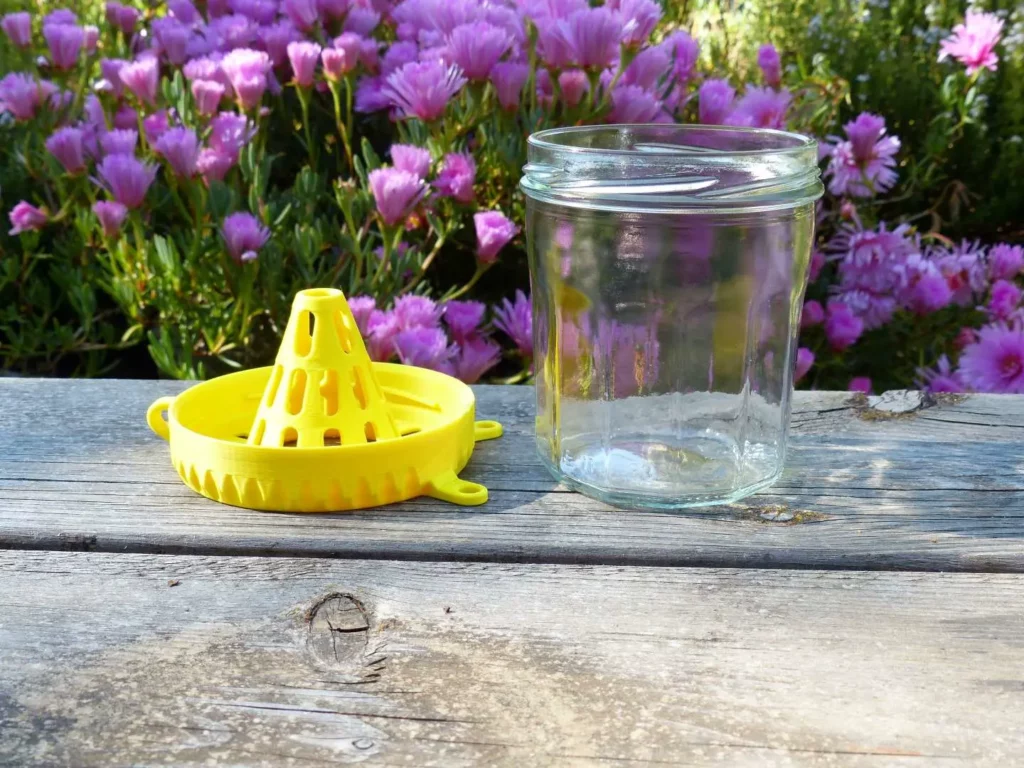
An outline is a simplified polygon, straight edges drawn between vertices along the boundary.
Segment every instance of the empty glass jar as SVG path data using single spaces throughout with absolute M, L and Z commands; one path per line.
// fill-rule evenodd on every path
M 669 508 L 735 501 L 773 483 L 782 471 L 789 422 L 797 332 L 813 235 L 815 202 L 822 194 L 815 141 L 795 134 L 769 130 L 669 125 L 610 125 L 547 130 L 531 136 L 522 187 L 527 196 L 527 236 L 532 280 L 538 449 L 555 476 L 584 493 L 618 505 Z

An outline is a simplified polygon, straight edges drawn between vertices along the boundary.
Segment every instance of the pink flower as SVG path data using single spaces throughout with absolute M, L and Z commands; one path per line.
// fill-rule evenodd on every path
M 494 308 L 494 325 L 505 333 L 516 345 L 520 353 L 527 358 L 531 358 L 533 354 L 532 313 L 530 298 L 525 295 L 521 290 L 516 290 L 514 303 L 504 298 L 501 305 Z
M 293 71 L 295 81 L 299 86 L 306 87 L 312 86 L 318 60 L 322 49 L 319 45 L 309 42 L 292 42 L 287 45 L 287 55 Z
M 735 109 L 726 120 L 726 124 L 740 126 L 781 129 L 785 128 L 785 118 L 791 99 L 791 95 L 788 90 L 775 91 L 769 88 L 761 88 L 749 85 L 745 93 L 736 104 Z
M 144 163 L 132 156 L 123 154 L 113 154 L 104 157 L 97 167 L 97 172 L 102 185 L 116 201 L 131 209 L 138 208 L 142 203 L 149 188 L 156 176 L 158 166 L 148 163 Z
M 489 340 L 479 336 L 475 336 L 459 343 L 457 355 L 451 360 L 454 375 L 463 382 L 467 384 L 473 384 L 499 361 L 501 354 L 501 347 Z
M 870 378 L 865 376 L 851 378 L 848 386 L 848 390 L 865 394 L 870 394 L 872 390 L 872 382 Z
M 237 161 L 237 154 L 232 154 L 211 148 L 204 148 L 199 154 L 197 161 L 197 170 L 203 177 L 208 186 L 212 180 L 222 180 Z
M 100 134 L 99 141 L 101 151 L 104 156 L 121 154 L 133 156 L 136 150 L 138 139 L 137 131 L 129 129 L 117 129 Z
M 454 340 L 461 345 L 477 333 L 486 309 L 484 303 L 473 301 L 461 301 L 453 300 L 445 303 L 443 307 L 443 318 L 451 333 Z
M 213 80 L 197 79 L 192 82 L 191 89 L 199 113 L 206 116 L 215 115 L 226 90 L 222 84 Z
M 143 128 L 146 140 L 151 145 L 155 144 L 159 139 L 170 127 L 168 110 L 160 110 L 147 116 L 143 121 Z
M 449 370 L 449 362 L 455 353 L 457 348 L 448 345 L 448 341 L 443 331 L 436 327 L 418 327 L 400 331 L 393 337 L 393 344 L 400 361 L 404 364 L 445 372 Z
M 323 49 L 322 58 L 325 75 L 329 80 L 338 81 L 346 74 L 354 69 L 359 62 L 360 50 L 362 40 L 358 35 L 351 33 L 345 33 L 334 39 L 333 48 Z
M 926 391 L 934 393 L 950 392 L 952 393 L 963 392 L 966 388 L 958 373 L 954 371 L 946 355 L 942 355 L 937 362 L 936 369 L 918 369 L 917 373 L 921 380 L 919 386 Z
M 348 299 L 348 305 L 361 335 L 365 338 L 369 333 L 369 323 L 372 312 L 376 309 L 376 303 L 374 298 L 370 296 L 353 296 Z
M 589 89 L 589 82 L 586 74 L 583 70 L 577 69 L 567 70 L 559 74 L 558 81 L 563 98 L 568 107 L 574 107 L 579 104 L 585 94 Z
M 883 222 L 876 230 L 861 230 L 855 226 L 844 226 L 829 244 L 830 250 L 840 253 L 838 268 L 841 286 L 844 290 L 859 289 L 878 294 L 892 294 L 899 286 L 902 278 L 900 267 L 916 247 L 907 237 L 908 226 L 901 225 L 890 231 Z
M 539 25 L 537 29 L 537 52 L 545 65 L 554 70 L 560 70 L 575 63 L 575 52 L 573 43 L 570 38 L 570 33 L 566 24 L 561 21 L 549 21 Z
M 500 62 L 492 68 L 490 75 L 500 106 L 506 110 L 514 110 L 518 108 L 522 89 L 529 76 L 529 66 L 523 63 L 513 62 Z
M 959 374 L 964 383 L 975 391 L 999 393 L 1024 393 L 1024 332 L 1021 328 L 1001 325 L 991 325 L 980 329 L 978 341 L 963 350 L 959 363 Z
M 289 21 L 282 20 L 270 25 L 261 27 L 259 31 L 258 36 L 274 67 L 282 65 L 287 59 L 287 49 L 289 44 L 304 40 L 303 34 Z
M 837 350 L 842 351 L 857 341 L 864 330 L 864 324 L 862 320 L 853 314 L 850 308 L 844 303 L 836 301 L 831 301 L 828 306 L 825 327 L 826 336 L 831 345 Z
M 97 201 L 91 208 L 99 221 L 104 234 L 108 238 L 117 237 L 128 213 L 127 207 L 115 201 Z
M 897 179 L 895 154 L 899 151 L 900 143 L 898 138 L 885 135 L 885 123 L 883 118 L 866 112 L 844 126 L 848 141 L 837 141 L 832 145 L 830 162 L 825 174 L 826 178 L 830 178 L 829 189 L 833 194 L 842 195 L 847 194 L 862 197 L 869 197 L 886 191 L 894 185 Z
M 31 75 L 24 73 L 11 73 L 0 79 L 0 112 L 6 111 L 13 115 L 15 119 L 20 121 L 29 120 L 33 118 L 41 101 L 41 89 L 39 85 Z
M 952 36 L 942 41 L 938 60 L 942 61 L 951 56 L 966 66 L 968 75 L 972 75 L 984 67 L 995 72 L 999 59 L 994 50 L 1000 39 L 1004 23 L 999 17 L 992 13 L 987 13 L 969 9 L 966 13 L 965 23 L 954 26 Z
M 698 94 L 698 104 L 699 120 L 702 124 L 713 125 L 723 125 L 732 111 L 735 97 L 735 91 L 726 80 L 718 79 L 708 79 L 700 87 Z
M 61 164 L 67 172 L 74 174 L 85 169 L 85 164 L 83 144 L 83 133 L 81 129 L 72 127 L 65 127 L 57 130 L 46 140 L 45 145 L 47 149 Z
M 255 136 L 256 130 L 252 123 L 243 116 L 230 112 L 221 112 L 211 122 L 211 134 L 208 141 L 211 148 L 224 155 L 232 157 L 236 163 L 241 148 Z
M 647 90 L 653 90 L 669 68 L 670 64 L 670 56 L 666 45 L 649 47 L 638 52 L 632 62 L 628 65 L 619 82 L 623 85 L 635 85 Z M 609 83 L 612 75 L 609 71 L 606 75 L 602 75 L 602 85 L 606 85 L 605 77 Z
M 825 256 L 821 251 L 814 249 L 811 254 L 809 265 L 808 282 L 812 283 L 817 280 L 826 262 Z
M 381 362 L 386 362 L 392 359 L 395 354 L 394 339 L 400 329 L 393 313 L 376 310 L 372 310 L 367 324 L 368 330 L 364 337 L 368 353 L 372 361 Z
M 576 11 L 566 21 L 567 37 L 574 51 L 573 62 L 586 69 L 599 70 L 610 66 L 618 55 L 619 43 L 624 31 L 620 16 L 606 7 L 599 7 Z
M 638 49 L 647 41 L 662 15 L 662 11 L 658 4 L 650 0 L 614 0 L 607 3 L 608 7 L 619 12 L 621 28 L 621 42 L 628 47 Z
M 825 318 L 825 311 L 820 302 L 813 300 L 809 300 L 804 303 L 801 319 L 801 327 L 804 328 L 815 326 L 821 324 Z
M 74 67 L 77 63 L 79 55 L 85 41 L 85 33 L 83 29 L 73 23 L 53 23 L 43 25 L 43 34 L 49 48 L 51 59 L 55 67 L 62 70 L 68 70 Z
M 246 211 L 227 216 L 224 221 L 221 230 L 228 253 L 238 263 L 246 263 L 256 259 L 259 251 L 270 238 L 270 231 L 254 216 Z
M 413 174 L 421 179 L 425 179 L 430 172 L 431 158 L 429 150 L 413 145 L 393 144 L 390 150 L 394 167 Z
M 948 249 L 936 249 L 932 254 L 932 260 L 945 277 L 949 286 L 953 293 L 953 302 L 961 306 L 971 306 L 977 303 L 979 295 L 983 294 L 988 285 L 987 272 L 982 250 L 977 243 L 964 240 L 958 245 Z
M 1011 280 L 1019 274 L 1024 266 L 1024 247 L 1018 246 L 1013 246 L 1004 243 L 993 246 L 990 250 L 988 256 L 988 262 L 989 276 L 994 280 Z
M 685 86 L 694 76 L 700 48 L 698 42 L 687 33 L 681 29 L 669 35 L 660 47 L 669 54 L 671 59 L 671 71 L 672 79 L 681 86 Z
M 199 153 L 199 140 L 194 130 L 187 128 L 180 127 L 168 129 L 154 144 L 154 151 L 163 156 L 177 176 L 185 178 L 193 176 L 196 172 Z
M 471 203 L 474 199 L 474 183 L 476 171 L 476 165 L 472 155 L 465 153 L 453 153 L 446 155 L 433 185 L 441 197 L 451 197 L 460 202 Z
M 459 66 L 468 79 L 475 81 L 486 80 L 494 66 L 509 49 L 513 40 L 505 30 L 482 21 L 462 24 L 453 29 L 447 40 L 447 47 L 451 62 Z
M 493 263 L 497 258 L 499 251 L 518 233 L 519 228 L 510 220 L 499 211 L 487 211 L 474 214 L 474 222 L 477 239 L 477 257 L 481 262 L 486 264 Z
M 952 293 L 945 278 L 936 269 L 935 272 L 922 275 L 913 285 L 908 302 L 909 308 L 921 315 L 935 312 L 949 305 L 952 299 Z
M 411 173 L 395 168 L 380 168 L 370 172 L 368 179 L 371 190 L 376 202 L 377 209 L 386 224 L 392 226 L 401 222 L 426 194 L 427 189 L 424 180 Z
M 28 12 L 7 13 L 0 22 L 0 26 L 14 45 L 20 48 L 26 48 L 30 46 L 32 42 L 31 17 Z
M 446 67 L 442 62 L 409 62 L 387 77 L 384 93 L 389 99 L 391 104 L 398 108 L 405 117 L 416 117 L 425 122 L 436 120 L 443 115 L 448 102 L 465 84 L 466 80 L 458 67 L 452 66 Z
M 241 110 L 251 110 L 259 105 L 267 86 L 267 74 L 271 68 L 271 60 L 265 52 L 241 48 L 229 52 L 220 64 L 230 81 Z
M 808 348 L 800 347 L 797 351 L 794 374 L 794 383 L 800 380 L 805 376 L 812 366 L 815 360 L 815 355 Z
M 282 5 L 282 9 L 292 23 L 298 28 L 306 32 L 318 23 L 319 17 L 316 0 L 283 0 Z
M 151 29 L 160 49 L 166 58 L 172 65 L 179 66 L 185 63 L 188 58 L 188 45 L 191 33 L 188 27 L 171 17 L 163 17 L 152 20 Z
M 649 92 L 637 86 L 631 85 L 623 85 L 615 88 L 611 95 L 611 109 L 606 120 L 611 123 L 645 123 L 653 121 L 661 109 L 661 102 Z
M 145 56 L 121 67 L 118 74 L 123 85 L 142 102 L 149 104 L 155 103 L 160 76 L 158 60 L 151 56 Z
M 1022 296 L 1022 292 L 1014 283 L 1001 279 L 993 283 L 989 302 L 985 309 L 993 318 L 1003 320 L 1008 319 L 1019 306 Z
M 757 58 L 758 65 L 762 72 L 766 85 L 777 89 L 781 83 L 781 61 L 778 53 L 774 45 L 767 43 L 759 47 Z
M 394 304 L 393 313 L 399 329 L 404 330 L 421 327 L 435 327 L 443 311 L 434 301 L 425 296 L 411 295 L 403 295 L 395 300 Z
M 13 236 L 28 231 L 40 230 L 47 222 L 48 218 L 45 209 L 38 208 L 25 201 L 20 201 L 9 213 L 9 219 L 12 225 L 9 234 Z

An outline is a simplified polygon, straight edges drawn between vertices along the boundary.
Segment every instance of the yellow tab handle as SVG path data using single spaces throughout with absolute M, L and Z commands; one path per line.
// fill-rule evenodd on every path
M 483 504 L 488 500 L 488 493 L 487 488 L 477 483 L 461 480 L 453 471 L 448 471 L 430 481 L 423 493 L 433 498 L 464 506 L 475 506 Z
M 495 421 L 486 420 L 476 421 L 474 427 L 474 440 L 477 441 L 487 440 L 501 437 L 503 433 L 503 428 L 501 424 Z
M 154 433 L 166 440 L 169 440 L 169 425 L 167 420 L 163 416 L 164 412 L 168 411 L 174 400 L 174 396 L 166 396 L 158 399 L 151 404 L 147 411 L 147 420 L 148 424 Z

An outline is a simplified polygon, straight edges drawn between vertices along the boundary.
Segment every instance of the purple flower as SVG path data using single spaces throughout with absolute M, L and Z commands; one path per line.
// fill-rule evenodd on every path
M 443 307 L 443 318 L 451 333 L 453 339 L 461 345 L 468 339 L 476 334 L 482 321 L 486 308 L 483 303 L 474 301 L 462 301 L 452 300 L 445 303 Z
M 921 275 L 912 286 L 907 302 L 908 307 L 919 314 L 929 314 L 937 311 L 949 305 L 953 296 L 946 279 L 935 269 Z
M 977 299 L 985 290 L 988 284 L 987 273 L 982 251 L 977 244 L 964 240 L 957 246 L 947 249 L 936 249 L 932 254 L 931 259 L 946 278 L 948 284 L 953 293 L 953 302 L 961 306 L 970 306 L 977 303 Z
M 151 145 L 155 144 L 159 139 L 170 127 L 169 118 L 167 110 L 160 110 L 147 116 L 143 121 L 143 128 L 146 140 Z
M 838 268 L 842 289 L 860 289 L 879 294 L 891 294 L 898 288 L 901 280 L 900 267 L 915 248 L 914 243 L 907 239 L 908 225 L 901 225 L 890 231 L 883 222 L 876 230 L 863 230 L 849 226 L 843 227 L 829 245 L 830 250 L 840 253 Z
M 859 376 L 851 379 L 848 385 L 848 390 L 865 394 L 870 394 L 872 390 L 872 382 L 870 378 L 865 376 Z
M 815 360 L 815 355 L 808 349 L 804 347 L 800 347 L 797 351 L 794 374 L 794 383 L 800 380 L 805 376 L 812 366 Z
M 942 41 L 938 60 L 942 61 L 951 56 L 966 66 L 968 75 L 972 75 L 984 67 L 995 72 L 999 59 L 994 50 L 1000 39 L 1004 23 L 999 17 L 992 13 L 986 13 L 968 9 L 964 23 L 954 26 L 952 36 Z
M 197 170 L 203 177 L 208 186 L 212 180 L 222 180 L 237 161 L 237 154 L 231 154 L 212 148 L 204 148 L 199 154 L 197 161 Z
M 85 33 L 82 28 L 72 23 L 43 24 L 43 34 L 50 51 L 51 59 L 55 67 L 62 70 L 69 70 L 76 65 L 85 40 Z
M 127 38 L 131 37 L 137 22 L 140 16 L 140 12 L 133 7 L 124 5 L 118 2 L 107 2 L 105 12 L 108 23 L 121 30 L 122 34 Z
M 51 12 L 44 17 L 42 22 L 43 26 L 56 25 L 72 25 L 77 24 L 78 20 L 77 15 L 69 9 L 59 8 Z
M 708 79 L 700 87 L 698 94 L 698 102 L 699 121 L 703 124 L 712 125 L 724 125 L 732 110 L 736 92 L 727 81 L 720 79 Z
M 33 118 L 41 101 L 41 87 L 30 74 L 20 73 L 11 73 L 0 79 L 0 112 L 6 111 L 13 115 L 16 120 L 29 120 Z
M 167 0 L 168 13 L 182 23 L 189 25 L 196 24 L 202 20 L 198 12 L 190 0 Z
M 492 68 L 490 75 L 500 106 L 506 110 L 513 110 L 519 107 L 520 96 L 523 86 L 528 79 L 530 70 L 527 64 L 515 62 L 500 62 Z
M 381 74 L 386 76 L 408 64 L 418 60 L 419 49 L 415 43 L 407 41 L 400 41 L 391 45 L 384 55 L 380 63 Z
M 658 83 L 665 75 L 670 65 L 670 57 L 666 46 L 652 46 L 638 52 L 632 62 L 628 65 L 619 82 L 623 85 L 635 85 L 647 90 L 653 90 Z M 611 79 L 611 71 L 606 71 L 602 76 L 602 85 L 607 86 Z
M 267 87 L 267 75 L 271 67 L 271 60 L 265 52 L 241 48 L 232 51 L 224 57 L 221 66 L 228 78 L 235 93 L 239 106 L 243 110 L 251 110 L 258 106 Z
M 990 299 L 985 309 L 993 318 L 1001 320 L 1008 319 L 1020 305 L 1022 294 L 1021 290 L 1012 282 L 1005 280 L 998 280 L 992 284 Z
M 885 123 L 883 118 L 866 112 L 844 126 L 849 140 L 834 142 L 831 152 L 831 159 L 825 174 L 830 179 L 829 188 L 833 194 L 867 197 L 886 191 L 894 185 L 897 179 L 895 156 L 901 146 L 898 138 L 885 135 Z
M 652 0 L 617 0 L 607 3 L 609 8 L 617 11 L 620 17 L 622 43 L 631 48 L 639 48 L 645 43 L 656 26 L 662 14 L 661 8 Z
M 156 141 L 153 148 L 159 154 L 163 156 L 177 176 L 187 178 L 195 175 L 199 152 L 199 140 L 194 130 L 188 128 L 179 127 L 169 129 Z
M 393 312 L 397 325 L 400 330 L 422 327 L 435 327 L 443 310 L 432 300 L 427 297 L 415 295 L 405 295 L 395 299 Z
M 101 72 L 104 80 L 109 84 L 109 89 L 115 96 L 119 97 L 123 94 L 124 86 L 120 78 L 120 69 L 130 62 L 120 59 L 105 59 L 100 60 Z
M 237 161 L 241 148 L 255 136 L 256 129 L 248 119 L 241 115 L 230 112 L 221 112 L 211 122 L 211 133 L 208 141 L 211 148 L 224 156 L 232 158 L 232 164 Z
M 518 233 L 519 229 L 515 224 L 499 211 L 487 211 L 474 214 L 474 220 L 477 242 L 477 257 L 481 262 L 486 264 L 493 263 L 497 258 L 499 252 Z
M 211 80 L 197 79 L 192 82 L 191 89 L 199 113 L 206 116 L 211 116 L 217 112 L 220 103 L 226 90 L 224 86 L 218 82 Z
M 608 122 L 615 123 L 645 123 L 653 121 L 661 110 L 661 103 L 654 95 L 637 86 L 631 85 L 623 85 L 615 88 L 611 96 L 611 109 L 608 115 Z
M 367 350 L 371 360 L 378 362 L 386 362 L 392 359 L 395 354 L 394 340 L 399 330 L 398 322 L 393 313 L 373 309 L 367 322 L 368 332 L 364 334 Z
M 40 230 L 47 222 L 48 218 L 45 209 L 38 208 L 25 201 L 20 201 L 9 213 L 9 219 L 12 225 L 9 234 L 13 236 L 28 231 Z
M 116 129 L 111 131 L 107 131 L 99 135 L 99 145 L 104 156 L 115 155 L 125 155 L 134 156 L 138 139 L 137 131 L 130 129 Z
M 1024 393 L 1024 331 L 1019 327 L 999 325 L 989 325 L 980 330 L 977 342 L 966 347 L 961 354 L 959 364 L 959 375 L 963 382 L 974 391 L 1000 393 Z
M 351 33 L 344 33 L 334 40 L 334 47 L 322 50 L 322 58 L 325 75 L 329 80 L 338 81 L 358 65 L 362 40 L 358 35 Z
M 258 38 L 259 26 L 246 16 L 239 14 L 228 14 L 212 20 L 207 28 L 205 45 L 199 46 L 191 52 L 193 56 L 208 52 L 212 48 L 222 51 L 229 51 L 248 48 Z
M 989 250 L 988 261 L 989 275 L 991 279 L 996 280 L 1002 279 L 1011 280 L 1019 274 L 1024 266 L 1024 247 L 1005 244 L 997 244 Z
M 380 45 L 376 39 L 362 39 L 360 43 L 359 56 L 359 61 L 368 72 L 377 72 L 380 62 Z
M 83 145 L 83 133 L 81 129 L 73 127 L 64 127 L 55 131 L 45 142 L 46 149 L 60 162 L 67 172 L 74 174 L 84 170 L 85 164 Z
M 394 347 L 400 361 L 404 364 L 445 372 L 449 369 L 449 362 L 457 350 L 450 345 L 442 329 L 435 327 L 417 327 L 399 331 L 393 338 Z
M 501 348 L 491 341 L 482 337 L 476 336 L 459 343 L 457 355 L 451 361 L 454 375 L 463 382 L 467 384 L 473 384 L 499 361 L 501 354 Z
M 933 393 L 949 392 L 954 393 L 963 392 L 965 387 L 958 374 L 953 370 L 946 355 L 942 355 L 939 359 L 935 370 L 919 368 L 917 372 L 921 380 L 919 386 L 926 391 Z
M 583 70 L 577 69 L 570 69 L 559 74 L 558 81 L 563 98 L 568 107 L 574 107 L 582 101 L 583 96 L 589 89 L 589 82 L 586 74 Z
M 283 0 L 282 9 L 292 23 L 298 28 L 306 32 L 318 23 L 319 17 L 316 0 Z
M 320 15 L 323 17 L 334 19 L 339 19 L 344 17 L 348 11 L 351 0 L 318 0 L 317 5 Z
M 681 85 L 685 86 L 694 76 L 700 49 L 699 44 L 685 31 L 679 30 L 669 35 L 660 47 L 669 54 L 672 62 L 671 75 L 674 80 Z
M 770 43 L 766 43 L 759 48 L 757 56 L 757 62 L 762 72 L 766 84 L 773 88 L 778 88 L 781 83 L 781 63 L 779 55 L 775 47 Z
M 138 123 L 138 112 L 127 104 L 123 104 L 114 115 L 113 122 L 115 129 L 126 130 L 133 129 Z M 95 124 L 99 126 L 105 125 L 105 121 L 99 121 Z
M 431 162 L 431 156 L 429 150 L 413 145 L 393 144 L 390 151 L 395 168 L 411 173 L 421 179 L 425 179 L 429 173 Z
M 537 26 L 537 51 L 541 59 L 546 66 L 554 70 L 560 70 L 575 63 L 575 52 L 574 47 L 567 24 L 562 21 L 548 21 Z
M 287 47 L 287 55 L 293 71 L 295 81 L 299 86 L 306 87 L 312 86 L 318 59 L 322 50 L 321 46 L 314 43 L 305 42 L 290 42 Z
M 567 37 L 574 51 L 573 62 L 586 69 L 600 70 L 610 66 L 618 54 L 620 40 L 624 33 L 621 18 L 614 12 L 605 7 L 598 7 L 578 11 L 572 14 L 567 21 Z
M 788 90 L 775 91 L 769 88 L 761 88 L 754 86 L 748 86 L 747 90 L 737 103 L 735 109 L 726 120 L 726 124 L 741 126 L 781 129 L 785 127 L 785 118 L 791 99 L 791 95 Z
M 96 168 L 102 185 L 116 201 L 131 209 L 138 208 L 142 203 L 149 188 L 156 176 L 157 168 L 156 164 L 144 163 L 132 156 L 124 154 L 114 154 L 105 156 Z
M 30 46 L 32 42 L 31 15 L 27 12 L 7 13 L 0 22 L 0 26 L 14 45 L 21 48 L 26 48 Z
M 370 35 L 380 22 L 381 14 L 369 8 L 358 6 L 351 9 L 345 18 L 343 29 L 346 32 L 354 33 L 361 36 L 366 36 Z
M 504 298 L 501 305 L 494 308 L 494 325 L 505 333 L 515 344 L 521 354 L 527 358 L 531 358 L 533 354 L 532 319 L 532 312 L 530 299 L 520 290 L 516 290 L 514 303 Z
M 847 304 L 837 301 L 831 301 L 828 306 L 825 327 L 826 337 L 834 349 L 841 351 L 854 344 L 864 331 L 864 322 L 854 314 Z
M 406 64 L 387 77 L 384 93 L 388 96 L 390 103 L 399 109 L 405 117 L 416 117 L 425 122 L 436 120 L 443 115 L 446 107 L 451 98 L 465 85 L 466 81 L 458 67 L 452 66 L 447 67 L 440 62 L 417 62 Z
M 463 24 L 454 28 L 447 40 L 448 53 L 452 62 L 460 67 L 469 79 L 475 81 L 486 80 L 494 66 L 508 50 L 513 40 L 505 30 L 483 21 L 478 21 L 473 23 Z
M 369 334 L 370 328 L 370 319 L 373 312 L 376 308 L 376 302 L 374 298 L 370 296 L 353 296 L 348 299 L 348 305 L 361 335 L 365 338 Z
M 402 221 L 426 194 L 427 189 L 423 180 L 412 173 L 395 168 L 379 168 L 369 173 L 369 184 L 379 212 L 386 225 L 392 226 Z
M 124 65 L 119 69 L 119 76 L 123 85 L 142 102 L 149 104 L 155 103 L 160 76 L 158 60 L 150 55 Z
M 152 20 L 151 29 L 160 49 L 171 64 L 179 66 L 185 63 L 188 58 L 188 44 L 191 33 L 188 27 L 171 17 L 163 17 Z
M 801 328 L 812 327 L 821 324 L 825 318 L 825 311 L 820 302 L 813 300 L 809 300 L 804 303 L 801 319 Z
M 128 213 L 127 207 L 115 201 L 98 201 L 92 205 L 92 210 L 99 221 L 104 234 L 108 238 L 117 237 Z
M 261 27 L 259 31 L 258 36 L 274 66 L 279 66 L 287 60 L 287 48 L 289 44 L 303 40 L 303 35 L 290 21 L 282 20 L 272 25 Z
M 221 231 L 228 253 L 238 263 L 250 262 L 256 259 L 259 251 L 269 239 L 271 233 L 256 217 L 249 213 L 242 212 L 228 215 L 224 220 Z
M 835 294 L 829 305 L 839 303 L 845 305 L 863 324 L 863 329 L 868 330 L 878 328 L 889 322 L 897 309 L 897 302 L 893 296 L 885 294 L 877 294 L 866 290 L 856 289 L 844 289 Z
M 472 155 L 465 153 L 452 153 L 445 156 L 442 165 L 434 182 L 434 186 L 440 196 L 451 197 L 460 202 L 471 203 L 474 199 L 474 191 L 473 187 L 476 173 L 476 165 Z
M 183 75 L 190 81 L 201 79 L 206 80 L 212 80 L 224 85 L 226 89 L 230 88 L 230 82 L 220 65 L 223 58 L 220 54 L 214 54 L 215 58 L 205 56 L 191 59 L 182 68 Z

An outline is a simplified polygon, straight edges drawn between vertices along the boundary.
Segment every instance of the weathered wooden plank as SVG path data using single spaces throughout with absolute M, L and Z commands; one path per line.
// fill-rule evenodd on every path
M 313 559 L 0 552 L 0 763 L 7 765 L 307 765 L 366 761 L 369 765 L 468 766 L 651 764 L 763 766 L 1011 765 L 1024 750 L 1024 614 L 1024 575 L 919 574 L 337 561 Z
M 532 392 L 527 388 L 479 387 L 479 417 L 503 420 L 507 433 L 501 440 L 481 443 L 465 476 L 491 488 L 491 503 L 469 510 L 426 499 L 385 509 L 335 515 L 278 515 L 240 510 L 206 501 L 182 486 L 170 465 L 166 445 L 144 426 L 144 410 L 155 397 L 183 389 L 179 382 L 6 380 L 0 388 L 0 547 L 221 554 L 268 553 L 311 556 L 725 566 L 1024 571 L 1024 459 L 1017 448 L 1024 431 L 1024 398 L 985 396 L 949 398 L 918 411 L 916 396 L 898 396 L 874 403 L 842 393 L 798 393 L 791 450 L 786 474 L 774 489 L 733 507 L 670 514 L 615 510 L 558 487 L 534 454 Z

